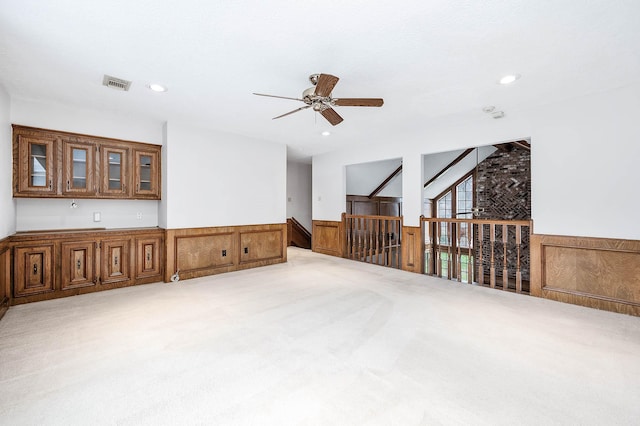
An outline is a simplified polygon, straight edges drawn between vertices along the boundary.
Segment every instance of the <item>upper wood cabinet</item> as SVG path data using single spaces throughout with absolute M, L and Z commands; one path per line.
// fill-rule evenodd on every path
M 120 146 L 111 146 L 103 145 L 100 149 L 100 158 L 101 184 L 100 193 L 111 198 L 131 198 L 131 186 L 129 182 L 130 174 L 130 149 Z
M 134 152 L 134 179 L 135 185 L 133 188 L 134 194 L 134 198 L 144 198 L 159 199 L 161 195 L 160 192 L 160 183 L 158 178 L 160 175 L 160 151 L 156 149 L 150 150 L 140 150 L 136 149 Z
M 57 155 L 56 150 L 57 144 L 54 136 L 48 135 L 25 135 L 17 134 L 14 140 L 14 158 L 19 159 L 14 164 L 14 185 L 15 191 L 28 196 L 54 196 L 57 192 Z
M 75 143 L 63 140 L 63 149 L 62 170 L 63 174 L 62 187 L 62 194 L 77 197 L 81 195 L 89 196 L 97 194 L 97 185 L 95 181 L 96 171 L 96 153 L 98 150 L 97 144 L 84 142 L 80 143 Z
M 78 134 L 13 125 L 13 155 L 14 197 L 87 198 L 156 199 L 161 199 L 161 146 Z

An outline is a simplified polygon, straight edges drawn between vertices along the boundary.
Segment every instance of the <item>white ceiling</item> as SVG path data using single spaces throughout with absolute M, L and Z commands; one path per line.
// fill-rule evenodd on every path
M 466 0 L 408 0 L 397 2 L 374 0 L 272 1 L 256 0 L 112 0 L 106 3 L 87 0 L 0 0 L 0 80 L 12 97 L 49 100 L 80 106 L 138 114 L 162 121 L 182 120 L 206 127 L 287 144 L 290 158 L 303 158 L 350 144 L 392 142 L 401 138 L 421 138 L 433 121 L 451 114 L 482 113 L 481 107 L 494 104 L 507 113 L 515 108 L 539 105 L 634 83 L 640 79 L 640 0 Z M 321 137 L 320 132 L 332 126 L 310 109 L 275 121 L 271 118 L 303 105 L 295 101 L 258 97 L 252 91 L 298 98 L 309 85 L 308 75 L 321 72 L 341 77 L 333 93 L 337 97 L 382 97 L 386 101 L 382 108 L 337 107 L 345 121 L 334 128 L 330 137 Z M 104 73 L 133 81 L 131 92 L 120 92 L 101 86 Z M 509 87 L 495 83 L 505 73 L 520 73 L 522 78 Z M 151 82 L 163 83 L 170 90 L 163 94 L 153 93 L 144 86 Z

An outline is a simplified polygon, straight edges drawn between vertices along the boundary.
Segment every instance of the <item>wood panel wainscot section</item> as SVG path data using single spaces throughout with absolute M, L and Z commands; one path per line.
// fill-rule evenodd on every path
M 11 247 L 9 238 L 0 239 L 0 318 L 2 318 L 6 312 L 11 302 Z
M 314 220 L 312 224 L 312 251 L 320 253 L 339 257 L 343 257 L 345 252 L 345 242 L 343 225 L 343 221 L 326 221 Z
M 13 251 L 13 288 L 11 305 L 82 294 L 128 286 L 162 281 L 164 274 L 163 250 L 164 230 L 157 228 L 138 228 L 115 230 L 100 229 L 82 230 L 44 231 L 18 233 L 10 237 L 10 245 Z
M 531 234 L 531 294 L 538 297 L 631 315 L 640 316 L 640 241 L 601 238 L 560 236 Z
M 286 262 L 286 240 L 287 224 L 273 224 L 199 228 L 167 229 L 166 234 L 166 266 L 164 280 L 169 283 L 175 275 L 181 280 Z
M 406 271 L 418 273 L 423 273 L 423 257 L 424 251 L 421 239 L 422 233 L 420 227 L 414 227 L 402 226 L 402 269 Z

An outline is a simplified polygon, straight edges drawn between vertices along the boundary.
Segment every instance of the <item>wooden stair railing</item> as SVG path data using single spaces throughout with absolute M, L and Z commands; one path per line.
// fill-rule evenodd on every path
M 402 217 L 390 216 L 353 215 L 343 214 L 343 224 L 345 232 L 345 257 L 353 260 L 401 269 L 401 249 Z
M 448 219 L 444 218 L 426 218 L 421 219 L 423 234 L 425 263 L 424 273 L 461 282 L 473 283 L 523 293 L 529 293 L 529 242 L 531 222 L 527 220 Z
M 295 218 L 292 217 L 287 219 L 287 246 L 293 246 L 307 249 L 311 249 L 311 241 L 312 235 L 303 225 L 298 222 Z

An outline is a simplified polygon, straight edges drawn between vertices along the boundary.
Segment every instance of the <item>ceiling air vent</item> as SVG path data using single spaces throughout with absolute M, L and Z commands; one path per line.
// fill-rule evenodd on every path
M 103 81 L 103 85 L 114 89 L 124 91 L 128 91 L 130 87 L 132 82 L 107 75 L 104 75 Z

